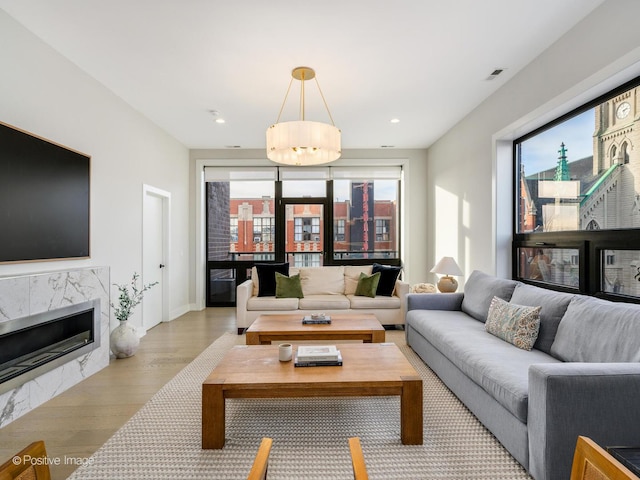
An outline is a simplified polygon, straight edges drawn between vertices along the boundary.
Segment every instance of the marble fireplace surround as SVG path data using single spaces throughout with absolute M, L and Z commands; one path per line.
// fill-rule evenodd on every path
M 100 345 L 91 351 L 67 362 L 19 386 L 0 395 L 0 428 L 6 425 L 34 408 L 59 394 L 108 365 L 109 361 L 110 275 L 108 267 L 89 267 L 79 269 L 6 277 L 0 277 L 0 323 L 97 299 L 100 303 Z

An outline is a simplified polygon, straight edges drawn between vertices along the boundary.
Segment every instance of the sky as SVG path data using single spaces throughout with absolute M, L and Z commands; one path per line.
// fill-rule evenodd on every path
M 595 127 L 594 114 L 594 109 L 590 109 L 558 125 L 527 140 L 522 143 L 522 163 L 525 169 L 525 175 L 529 176 L 556 166 L 558 161 L 560 145 L 564 142 L 567 153 L 567 161 L 572 162 L 593 155 L 593 135 Z

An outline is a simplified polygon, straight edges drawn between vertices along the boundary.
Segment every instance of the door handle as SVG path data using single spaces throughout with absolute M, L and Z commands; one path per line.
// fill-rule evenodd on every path
M 160 269 L 161 267 L 161 269 L 165 267 L 165 265 L 164 264 L 160 264 L 159 267 Z

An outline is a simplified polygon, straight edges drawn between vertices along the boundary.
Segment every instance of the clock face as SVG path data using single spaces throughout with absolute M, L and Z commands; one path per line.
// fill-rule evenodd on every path
M 623 102 L 617 107 L 616 114 L 617 118 L 621 119 L 625 118 L 629 114 L 631 107 L 629 103 L 625 102 Z

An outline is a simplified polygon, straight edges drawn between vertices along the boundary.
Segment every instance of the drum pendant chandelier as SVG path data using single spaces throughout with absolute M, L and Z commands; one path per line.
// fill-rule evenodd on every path
M 267 157 L 274 162 L 287 165 L 302 166 L 325 164 L 337 160 L 341 155 L 341 131 L 335 126 L 317 79 L 316 83 L 332 124 L 309 121 L 305 120 L 305 82 L 315 78 L 315 71 L 308 67 L 297 67 L 291 73 L 292 77 L 279 114 L 275 124 L 271 125 L 266 132 Z M 300 106 L 300 121 L 279 122 L 281 115 L 294 79 L 301 81 Z

